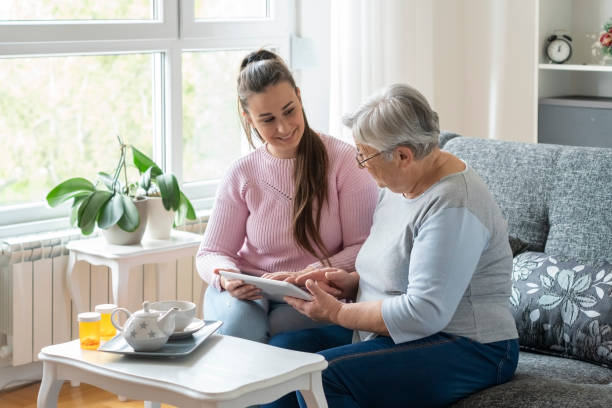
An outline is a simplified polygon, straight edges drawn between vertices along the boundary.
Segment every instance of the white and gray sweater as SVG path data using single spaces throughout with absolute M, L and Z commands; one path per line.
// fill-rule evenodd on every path
M 499 208 L 481 178 L 467 164 L 465 170 L 445 177 L 416 198 L 409 199 L 385 189 L 381 191 L 370 234 L 361 249 L 356 260 L 356 269 L 361 276 L 357 301 L 383 300 L 382 311 L 384 322 L 394 342 L 399 343 L 419 339 L 441 331 L 469 338 L 484 344 L 519 337 L 508 304 L 511 287 L 512 255 L 508 240 L 507 225 Z M 372 333 L 356 332 L 355 340 L 363 340 L 372 337 Z

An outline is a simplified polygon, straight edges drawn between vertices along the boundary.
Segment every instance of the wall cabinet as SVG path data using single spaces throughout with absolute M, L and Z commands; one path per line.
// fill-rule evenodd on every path
M 603 109 L 606 100 L 612 101 L 612 60 L 606 65 L 601 56 L 597 54 L 595 46 L 598 43 L 603 24 L 612 18 L 612 0 L 539 0 L 538 8 L 537 53 L 538 51 L 537 65 L 538 79 L 536 109 L 538 109 L 538 140 L 542 142 L 551 142 L 549 135 L 542 138 L 542 132 L 550 128 L 543 120 L 555 120 L 555 116 L 548 113 L 544 116 L 542 103 L 550 102 L 550 98 L 570 96 L 580 96 L 583 100 L 594 99 L 593 109 Z M 552 34 L 561 32 L 572 37 L 573 53 L 570 59 L 562 64 L 551 63 L 546 56 L 544 50 L 547 38 Z M 584 111 L 577 116 L 591 122 L 602 116 L 600 111 L 592 111 L 597 114 L 590 115 L 588 103 L 578 107 Z M 555 142 L 580 145 L 590 143 L 582 143 L 580 134 L 576 134 L 574 143 L 568 142 L 571 136 L 563 135 Z M 569 114 L 566 109 L 558 109 L 559 114 Z M 605 121 L 600 124 L 590 122 L 590 126 L 604 126 Z M 612 131 L 610 133 L 609 144 L 605 147 L 612 147 Z M 612 116 L 612 109 L 608 112 Z

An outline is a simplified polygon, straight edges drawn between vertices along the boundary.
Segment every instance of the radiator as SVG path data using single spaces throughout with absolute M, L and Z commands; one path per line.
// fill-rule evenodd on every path
M 38 352 L 45 346 L 65 342 L 78 337 L 77 313 L 71 300 L 65 273 L 69 252 L 64 248 L 67 242 L 83 237 L 67 233 L 56 233 L 43 235 L 28 239 L 10 239 L 3 243 L 0 255 L 0 359 L 13 367 L 37 361 Z M 127 307 L 131 312 L 140 309 L 143 301 L 178 299 L 192 301 L 198 305 L 198 316 L 202 317 L 202 301 L 205 287 L 195 268 L 194 256 L 169 263 L 168 273 L 158 278 L 156 265 L 146 265 L 130 270 L 129 287 L 130 299 Z M 91 311 L 99 304 L 112 302 L 111 279 L 109 269 L 103 266 L 92 266 L 84 262 L 78 262 L 75 266 L 75 275 L 79 276 L 79 284 Z M 184 230 L 201 233 L 204 227 L 203 222 L 180 227 Z M 164 288 L 159 292 L 158 287 Z

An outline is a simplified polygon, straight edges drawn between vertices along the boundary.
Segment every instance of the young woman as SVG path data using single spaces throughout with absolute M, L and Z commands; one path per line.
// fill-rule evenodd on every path
M 205 294 L 204 315 L 206 319 L 224 321 L 219 332 L 266 343 L 270 336 L 281 332 L 314 327 L 319 324 L 302 315 L 286 304 L 273 302 L 263 297 L 258 289 L 240 280 L 228 280 L 217 275 L 221 269 L 274 279 L 292 279 L 311 268 L 327 266 L 353 270 L 356 256 L 369 231 L 378 193 L 376 185 L 355 163 L 353 147 L 335 138 L 317 133 L 309 127 L 301 102 L 300 92 L 289 70 L 280 57 L 268 50 L 259 50 L 246 56 L 241 63 L 237 86 L 241 120 L 249 143 L 254 147 L 253 136 L 263 142 L 262 146 L 233 163 L 220 187 L 196 260 L 199 275 L 210 285 Z

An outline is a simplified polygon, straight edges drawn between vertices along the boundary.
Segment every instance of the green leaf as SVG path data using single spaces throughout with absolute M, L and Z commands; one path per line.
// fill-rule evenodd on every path
M 146 191 L 148 191 L 151 185 L 151 174 L 153 167 L 149 167 L 144 173 L 142 173 L 140 178 L 139 185 L 142 188 Z
M 114 191 L 113 181 L 113 177 L 107 173 L 103 172 L 98 172 L 98 179 L 102 181 L 105 186 L 111 191 Z
M 117 224 L 120 228 L 128 232 L 132 232 L 139 228 L 140 223 L 140 219 L 138 211 L 135 205 L 129 197 L 121 195 L 123 210 L 124 211 L 122 216 L 119 220 Z
M 177 179 L 173 174 L 163 174 L 156 177 L 155 180 L 160 190 L 163 204 L 167 211 L 171 209 L 176 211 L 178 209 L 180 201 L 180 191 Z
M 51 207 L 54 207 L 71 198 L 78 196 L 84 196 L 94 191 L 94 186 L 90 181 L 83 178 L 71 178 L 61 183 L 52 189 L 47 195 L 46 200 Z
M 150 168 L 152 168 L 151 175 L 152 177 L 156 177 L 164 173 L 162 171 L 159 167 L 155 162 L 143 153 L 134 147 L 132 147 L 133 157 L 133 162 L 135 166 L 139 171 L 140 173 L 144 173 L 146 171 Z
M 88 198 L 90 194 L 86 195 L 75 196 L 72 206 L 70 218 L 70 225 L 72 226 L 76 226 L 76 222 L 78 217 L 78 212 L 80 207 L 84 201 Z
M 101 190 L 97 190 L 87 198 L 87 200 L 82 203 L 78 211 L 78 226 L 84 235 L 89 235 L 93 230 L 101 207 L 109 201 L 113 194 L 110 192 Z
M 196 214 L 194 209 L 189 199 L 185 196 L 183 192 L 180 192 L 180 201 L 178 209 L 175 214 L 175 226 L 179 226 L 183 224 L 185 220 L 185 218 L 193 220 L 197 219 L 196 218 Z
M 123 203 L 121 194 L 115 193 L 111 199 L 103 206 L 99 215 L 98 222 L 98 226 L 103 229 L 107 229 L 116 224 L 123 215 L 124 211 Z

